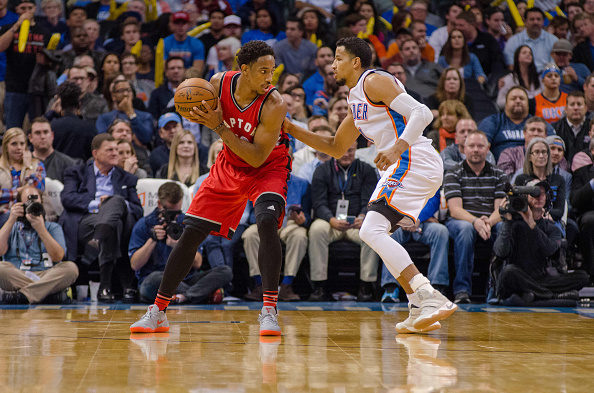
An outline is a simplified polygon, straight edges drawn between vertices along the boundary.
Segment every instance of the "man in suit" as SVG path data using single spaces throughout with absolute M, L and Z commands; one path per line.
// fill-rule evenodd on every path
M 59 219 L 65 230 L 68 253 L 67 259 L 76 260 L 79 246 L 85 244 L 82 262 L 88 265 L 98 258 L 100 270 L 100 283 L 98 301 L 112 302 L 114 297 L 111 291 L 111 278 L 116 262 L 123 256 L 127 255 L 126 251 L 132 228 L 136 221 L 142 217 L 143 213 L 142 207 L 136 191 L 137 178 L 117 166 L 119 159 L 116 140 L 110 134 L 102 133 L 93 138 L 92 147 L 93 162 L 86 163 L 66 169 L 64 176 L 64 188 L 61 194 L 61 200 L 65 210 Z M 133 276 L 128 260 L 121 262 L 122 267 L 128 267 L 119 274 L 123 289 L 127 289 Z

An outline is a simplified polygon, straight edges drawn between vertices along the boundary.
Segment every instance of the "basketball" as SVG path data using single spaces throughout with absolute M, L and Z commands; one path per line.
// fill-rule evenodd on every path
M 218 103 L 218 99 L 215 88 L 206 80 L 199 78 L 190 78 L 181 83 L 176 90 L 174 97 L 175 107 L 179 114 L 191 120 L 188 116 L 193 107 L 197 107 L 204 112 L 205 109 L 202 103 L 203 99 L 212 109 L 216 109 Z

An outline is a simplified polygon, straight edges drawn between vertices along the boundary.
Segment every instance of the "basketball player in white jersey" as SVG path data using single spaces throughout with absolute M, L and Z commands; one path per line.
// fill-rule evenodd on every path
M 285 120 L 283 127 L 285 131 L 317 150 L 337 158 L 341 157 L 358 137 L 360 133 L 375 143 L 378 152 L 375 163 L 382 176 L 372 196 L 364 222 L 360 230 L 360 237 L 379 254 L 388 268 L 404 289 L 409 300 L 409 318 L 395 326 L 398 333 L 416 333 L 432 331 L 442 327 L 438 321 L 451 315 L 458 307 L 431 286 L 429 280 L 420 273 L 404 248 L 389 235 L 399 227 L 411 227 L 429 198 L 433 196 L 441 185 L 443 176 L 443 163 L 429 140 L 421 135 L 433 118 L 430 110 L 407 94 L 402 84 L 390 74 L 382 70 L 369 69 L 371 62 L 371 50 L 366 42 L 356 37 L 349 37 L 338 41 L 333 67 L 338 85 L 346 85 L 351 89 L 348 98 L 350 112 L 341 124 L 334 136 L 325 136 L 312 133 Z

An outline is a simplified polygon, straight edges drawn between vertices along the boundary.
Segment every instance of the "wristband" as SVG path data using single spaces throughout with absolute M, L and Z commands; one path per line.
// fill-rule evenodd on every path
M 475 218 L 472 222 L 473 227 L 475 222 L 478 218 Z
M 222 120 L 221 123 L 212 130 L 215 132 L 217 132 L 218 129 L 224 126 L 224 122 Z

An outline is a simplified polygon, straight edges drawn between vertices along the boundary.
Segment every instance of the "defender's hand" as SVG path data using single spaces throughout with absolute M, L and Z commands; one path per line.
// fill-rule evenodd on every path
M 386 170 L 400 159 L 402 154 L 407 150 L 409 146 L 408 143 L 400 139 L 395 142 L 396 143 L 387 149 L 383 151 L 378 153 L 374 161 L 377 167 L 381 172 Z

